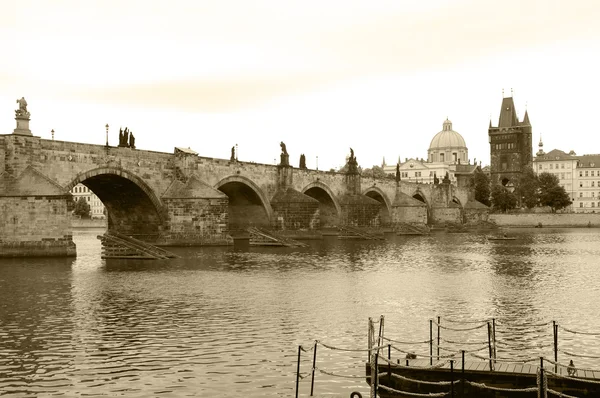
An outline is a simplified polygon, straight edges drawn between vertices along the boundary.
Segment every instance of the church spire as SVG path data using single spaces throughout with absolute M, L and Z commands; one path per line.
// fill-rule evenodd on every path
M 526 109 L 523 121 L 521 124 L 524 125 L 530 125 L 529 116 L 528 117 L 528 112 Z
M 539 142 L 538 147 L 539 148 L 537 154 L 536 152 L 536 156 L 543 156 L 545 154 L 543 149 L 543 145 L 542 136 L 540 132 L 540 138 Z

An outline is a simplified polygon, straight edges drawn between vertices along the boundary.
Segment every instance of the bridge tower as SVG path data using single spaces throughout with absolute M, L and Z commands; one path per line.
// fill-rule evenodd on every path
M 532 165 L 532 155 L 533 151 L 532 140 L 532 128 L 527 111 L 525 111 L 524 119 L 520 122 L 518 119 L 513 99 L 513 97 L 505 97 L 502 102 L 499 119 L 498 126 L 494 127 L 490 121 L 488 132 L 489 137 L 491 161 L 491 180 L 493 184 L 498 182 L 505 186 L 509 186 L 514 185 L 525 168 Z

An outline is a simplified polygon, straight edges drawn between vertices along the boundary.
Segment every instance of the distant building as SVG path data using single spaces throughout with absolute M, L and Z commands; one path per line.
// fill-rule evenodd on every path
M 90 217 L 93 219 L 106 219 L 105 211 L 105 207 L 100 199 L 87 187 L 82 184 L 77 184 L 71 191 L 74 201 L 76 202 L 83 197 L 87 202 L 90 206 Z
M 523 121 L 519 122 L 512 97 L 505 97 L 502 102 L 498 125 L 497 127 L 493 127 L 490 120 L 488 132 L 490 147 L 490 175 L 492 184 L 497 183 L 510 187 L 515 185 L 524 169 L 532 166 L 532 129 L 527 111 L 525 111 Z
M 406 158 L 405 162 L 401 163 L 399 158 L 400 179 L 406 181 L 424 183 L 434 183 L 436 176 L 441 182 L 447 174 L 451 183 L 460 186 L 465 186 L 469 183 L 469 179 L 477 166 L 469 164 L 468 149 L 463 137 L 457 132 L 452 129 L 452 124 L 450 120 L 446 119 L 443 123 L 443 129 L 434 136 L 429 146 L 427 160 L 415 158 Z M 384 161 L 383 169 L 387 173 L 395 174 L 396 169 L 396 165 L 385 165 Z
M 568 153 L 555 149 L 547 153 L 543 152 L 543 143 L 540 138 L 539 149 L 534 160 L 534 171 L 538 174 L 545 172 L 556 175 L 560 184 L 569 195 L 573 203 L 571 207 L 571 211 L 584 213 L 593 212 L 600 212 L 600 154 L 585 155 L 577 156 L 573 150 Z

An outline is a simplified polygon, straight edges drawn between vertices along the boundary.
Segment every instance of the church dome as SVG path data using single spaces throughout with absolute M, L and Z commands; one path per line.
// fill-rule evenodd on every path
M 430 145 L 429 149 L 432 150 L 436 149 L 457 148 L 466 148 L 466 144 L 462 136 L 457 132 L 452 130 L 452 123 L 447 118 L 443 124 L 443 130 L 436 134 L 433 138 Z
M 428 162 L 447 163 L 468 163 L 468 149 L 462 136 L 457 132 L 452 129 L 452 124 L 450 120 L 446 119 L 443 124 L 443 129 L 434 136 L 428 150 Z

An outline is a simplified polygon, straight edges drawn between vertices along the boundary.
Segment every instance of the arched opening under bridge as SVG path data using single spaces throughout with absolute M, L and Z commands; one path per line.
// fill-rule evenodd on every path
M 229 200 L 229 229 L 233 231 L 238 230 L 242 230 L 252 226 L 261 227 L 269 227 L 272 211 L 267 199 L 258 186 L 249 180 L 242 177 L 228 177 L 218 183 L 216 188 L 227 195 Z
M 304 194 L 313 198 L 319 201 L 320 228 L 325 228 L 337 226 L 339 223 L 339 206 L 336 205 L 332 194 L 327 187 L 321 184 L 310 184 L 303 192 Z
M 69 191 L 79 183 L 85 186 L 96 195 L 105 206 L 108 230 L 121 233 L 144 241 L 153 242 L 158 236 L 164 221 L 161 211 L 162 205 L 151 189 L 138 177 L 122 170 L 107 168 L 102 168 L 89 171 L 79 175 L 66 187 Z
M 374 189 L 369 189 L 364 195 L 368 197 L 376 200 L 380 203 L 379 214 L 380 218 L 381 226 L 387 226 L 390 224 L 391 220 L 390 212 L 388 203 L 385 199 L 384 194 L 378 190 Z

